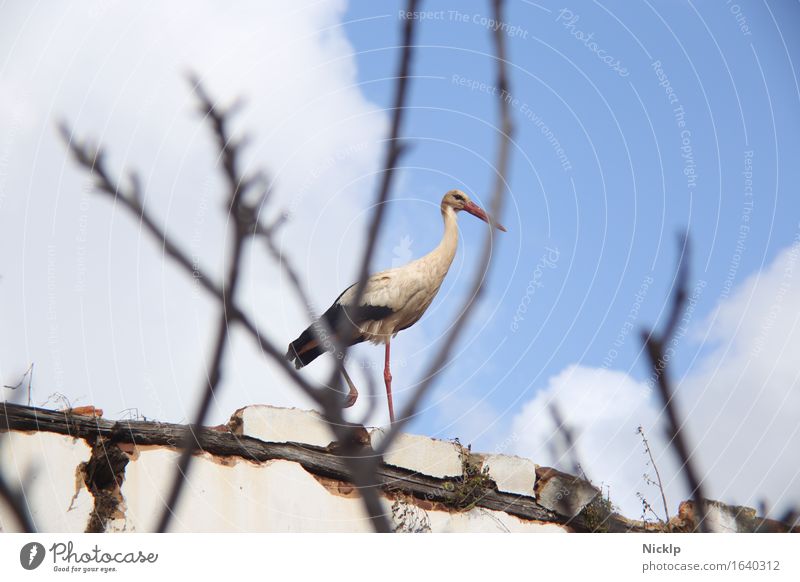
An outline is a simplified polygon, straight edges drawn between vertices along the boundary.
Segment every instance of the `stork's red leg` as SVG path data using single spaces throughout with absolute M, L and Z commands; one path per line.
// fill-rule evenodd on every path
M 355 403 L 358 397 L 358 392 L 354 384 L 349 375 L 346 371 L 344 367 L 342 367 L 342 374 L 349 388 L 349 392 L 347 396 L 343 405 L 343 408 L 347 408 L 352 407 Z
M 387 339 L 385 349 L 385 362 L 384 377 L 387 394 L 389 413 L 391 423 L 395 422 L 391 389 L 392 377 L 390 370 L 390 341 Z

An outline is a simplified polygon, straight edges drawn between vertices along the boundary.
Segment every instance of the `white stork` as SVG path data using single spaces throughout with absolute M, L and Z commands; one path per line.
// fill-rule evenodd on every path
M 352 345 L 366 341 L 385 345 L 385 360 L 384 377 L 388 401 L 390 420 L 394 423 L 394 414 L 391 389 L 390 354 L 390 341 L 398 332 L 411 326 L 420 319 L 435 297 L 449 269 L 456 251 L 458 239 L 457 213 L 463 210 L 505 232 L 505 227 L 491 220 L 484 210 L 472 202 L 466 194 L 459 190 L 451 190 L 444 195 L 440 207 L 444 225 L 444 232 L 440 244 L 428 254 L 403 266 L 379 272 L 369 277 L 359 307 L 354 309 L 357 284 L 352 285 L 343 291 L 326 312 L 289 345 L 286 358 L 300 369 L 334 346 L 333 342 L 324 340 L 327 331 L 335 333 L 343 326 L 345 330 L 343 336 L 337 336 L 340 344 Z M 343 367 L 349 390 L 344 407 L 351 407 L 356 401 L 358 392 Z M 344 317 L 349 323 L 342 324 Z

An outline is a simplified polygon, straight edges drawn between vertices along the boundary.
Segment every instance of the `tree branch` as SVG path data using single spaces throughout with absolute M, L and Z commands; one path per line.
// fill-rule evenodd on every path
M 390 135 L 387 141 L 385 158 L 381 175 L 381 181 L 374 205 L 374 214 L 367 233 L 367 242 L 361 261 L 353 305 L 358 306 L 363 298 L 369 276 L 376 245 L 385 217 L 386 208 L 389 197 L 397 163 L 404 150 L 404 146 L 400 142 L 400 131 L 405 113 L 408 90 L 408 83 L 413 56 L 414 40 L 417 18 L 406 18 L 404 22 L 401 57 L 398 65 L 392 110 L 393 114 Z M 332 381 L 340 373 L 348 348 L 344 345 L 342 358 L 337 360 L 337 365 L 331 377 Z M 337 325 L 336 336 L 343 335 L 349 324 L 346 317 Z M 417 0 L 407 0 L 406 13 L 416 13 Z
M 237 163 L 238 146 L 232 143 L 227 129 L 229 112 L 220 111 L 207 95 L 200 82 L 195 76 L 190 78 L 206 119 L 211 123 L 220 151 L 221 162 L 228 184 L 227 208 L 233 218 L 234 236 L 228 260 L 228 269 L 222 291 L 222 300 L 221 311 L 218 322 L 210 370 L 205 382 L 203 395 L 189 430 L 192 434 L 187 436 L 183 445 L 176 472 L 157 528 L 157 532 L 166 532 L 168 528 L 181 495 L 196 448 L 193 433 L 203 426 L 215 394 L 219 387 L 223 374 L 223 362 L 227 351 L 230 319 L 235 310 L 235 297 L 240 277 L 241 259 L 246 239 L 249 233 L 242 201 L 243 178 L 238 174 Z
M 490 227 L 487 232 L 480 261 L 467 298 L 447 336 L 440 341 L 440 348 L 423 375 L 419 386 L 401 413 L 399 419 L 381 442 L 378 452 L 384 454 L 402 429 L 411 419 L 446 363 L 468 320 L 469 314 L 475 311 L 469 308 L 479 301 L 490 269 L 495 231 Z M 500 122 L 500 134 L 496 165 L 495 180 L 490 210 L 490 216 L 497 217 L 501 214 L 505 190 L 507 186 L 506 175 L 508 170 L 513 129 L 509 101 L 505 98 L 509 92 L 506 54 L 505 33 L 499 28 L 494 31 L 494 39 Z M 494 18 L 495 22 L 503 22 L 503 0 L 493 0 Z
M 4 502 L 9 508 L 21 531 L 27 533 L 36 533 L 36 528 L 32 519 L 26 499 L 24 495 L 24 486 L 22 489 L 12 486 L 5 478 L 3 474 L 2 467 L 0 467 L 0 500 Z M 0 405 L 0 413 L 7 415 L 9 408 L 14 408 L 20 406 L 3 401 Z M 4 435 L 0 433 L 0 448 L 3 444 L 3 439 Z M 4 425 L 0 422 L 0 431 Z M 24 378 L 20 382 L 20 386 Z
M 237 158 L 241 141 L 233 145 L 227 133 L 227 118 L 236 107 L 222 111 L 212 102 L 197 80 L 193 77 L 192 81 L 199 99 L 203 115 L 210 120 L 220 151 L 220 160 L 228 185 L 227 208 L 233 218 L 234 230 L 234 242 L 231 249 L 225 283 L 220 287 L 179 248 L 144 207 L 138 179 L 133 173 L 130 188 L 125 188 L 114 180 L 105 165 L 102 150 L 87 144 L 75 141 L 72 133 L 64 123 L 60 125 L 61 134 L 77 162 L 94 176 L 96 188 L 114 199 L 140 220 L 149 234 L 161 243 L 165 253 L 219 302 L 222 309 L 216 334 L 211 365 L 204 384 L 203 396 L 194 417 L 194 426 L 201 426 L 206 416 L 215 392 L 219 387 L 222 375 L 222 365 L 227 345 L 228 325 L 239 322 L 267 357 L 278 364 L 288 378 L 319 405 L 338 440 L 348 446 L 352 440 L 348 426 L 342 417 L 341 403 L 327 391 L 313 386 L 295 371 L 285 359 L 283 355 L 256 325 L 236 304 L 235 292 L 238 281 L 242 251 L 247 238 L 263 234 L 269 241 L 282 219 L 267 227 L 258 221 L 255 207 L 247 204 L 243 197 L 244 193 L 259 182 L 259 176 L 243 177 L 237 175 Z M 389 524 L 376 493 L 374 481 L 365 476 L 368 461 L 361 458 L 363 453 L 354 449 L 346 461 L 351 467 L 354 485 L 358 485 L 368 511 L 379 531 L 389 531 Z M 192 459 L 192 443 L 186 442 L 170 492 L 166 510 L 159 523 L 159 530 L 165 530 L 169 525 L 172 510 L 177 503 Z
M 674 400 L 674 394 L 668 372 L 663 348 L 670 340 L 682 316 L 688 295 L 689 263 L 690 250 L 688 236 L 680 237 L 678 266 L 672 302 L 672 308 L 663 332 L 659 338 L 654 330 L 641 332 L 641 336 L 651 362 L 659 392 L 667 418 L 666 432 L 670 442 L 681 460 L 681 469 L 685 477 L 699 516 L 698 527 L 701 532 L 706 532 L 706 507 L 702 484 L 691 458 L 691 454 L 683 434 Z

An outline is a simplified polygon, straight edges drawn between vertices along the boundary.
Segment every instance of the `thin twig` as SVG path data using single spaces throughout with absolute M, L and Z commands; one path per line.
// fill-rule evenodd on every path
M 260 222 L 255 226 L 256 232 L 262 239 L 268 252 L 285 273 L 294 292 L 305 308 L 312 323 L 311 327 L 320 343 L 331 342 L 333 354 L 342 354 L 345 348 L 334 330 L 330 329 L 324 318 L 317 318 L 314 312 L 310 298 L 301 282 L 298 272 L 286 255 L 282 254 L 274 239 L 274 224 L 266 228 Z M 329 394 L 321 394 L 320 399 L 324 409 L 330 407 L 341 406 L 341 402 L 335 402 L 336 398 Z M 331 378 L 327 386 L 336 392 L 336 387 Z M 343 361 L 339 369 L 343 377 L 346 375 Z
M 367 234 L 367 244 L 361 261 L 353 306 L 359 306 L 364 295 L 377 240 L 385 218 L 385 211 L 398 161 L 403 152 L 403 147 L 399 140 L 403 118 L 405 113 L 409 75 L 412 60 L 417 19 L 407 18 L 404 23 L 402 49 L 395 86 L 392 122 L 379 190 L 376 198 L 374 215 Z M 359 490 L 375 531 L 389 533 L 393 530 L 375 492 L 380 487 L 375 477 L 375 467 L 380 458 L 370 453 L 366 455 L 355 444 L 355 439 L 351 438 L 351 430 L 341 430 L 345 451 L 352 464 L 353 482 Z M 348 349 L 346 342 L 340 342 L 351 322 L 343 317 L 336 330 L 330 330 L 336 351 L 335 365 L 327 385 L 335 386 L 341 376 Z M 326 417 L 337 432 L 343 424 L 340 410 L 334 410 L 335 404 L 325 406 Z M 408 0 L 407 11 L 416 12 L 417 0 Z
M 65 123 L 60 126 L 61 134 L 78 163 L 93 175 L 97 189 L 113 198 L 136 217 L 151 236 L 161 243 L 165 253 L 220 303 L 222 310 L 210 371 L 204 384 L 204 395 L 195 417 L 195 427 L 201 426 L 208 408 L 221 379 L 221 367 L 227 341 L 228 325 L 239 322 L 258 345 L 265 356 L 277 363 L 286 376 L 320 406 L 337 440 L 344 444 L 342 452 L 353 475 L 353 484 L 359 488 L 367 510 L 377 530 L 388 531 L 390 527 L 377 494 L 378 488 L 374 480 L 366 477 L 368 468 L 367 452 L 357 449 L 352 428 L 343 420 L 340 400 L 331 398 L 329 392 L 313 386 L 293 369 L 274 345 L 247 315 L 236 305 L 232 272 L 238 267 L 245 238 L 261 234 L 272 236 L 283 222 L 280 218 L 268 227 L 258 223 L 256 207 L 244 203 L 244 193 L 262 181 L 260 175 L 247 178 L 238 178 L 233 175 L 237 172 L 236 154 L 242 142 L 233 145 L 227 137 L 227 122 L 223 118 L 231 113 L 232 108 L 220 113 L 201 86 L 198 94 L 203 112 L 210 120 L 221 151 L 221 164 L 225 173 L 229 190 L 227 209 L 232 215 L 235 230 L 227 280 L 225 286 L 219 286 L 181 250 L 179 245 L 171 239 L 144 207 L 138 177 L 131 173 L 131 184 L 127 189 L 114 180 L 105 166 L 102 150 L 76 141 Z M 164 514 L 159 524 L 160 531 L 167 528 L 181 492 L 196 443 L 190 437 L 185 444 Z
M 682 316 L 688 295 L 689 263 L 690 250 L 688 237 L 684 235 L 679 240 L 679 259 L 672 303 L 672 309 L 663 332 L 658 338 L 655 330 L 641 332 L 641 336 L 649 356 L 667 419 L 666 431 L 669 440 L 681 460 L 681 468 L 693 499 L 698 518 L 698 527 L 701 532 L 707 532 L 705 495 L 703 493 L 702 483 L 693 464 L 690 451 L 684 437 L 674 401 L 674 392 L 672 388 L 664 355 L 664 347 L 670 340 Z
M 650 460 L 650 463 L 653 468 L 656 475 L 658 488 L 660 492 L 665 513 L 665 521 L 669 523 L 670 517 L 665 492 L 659 470 L 652 453 L 649 443 L 642 426 L 638 426 L 637 433 L 641 436 L 645 450 Z
M 405 113 L 409 78 L 412 61 L 417 18 L 406 18 L 404 22 L 402 44 L 402 51 L 398 67 L 394 92 L 392 121 L 389 138 L 386 143 L 386 151 L 380 185 L 374 205 L 374 214 L 367 233 L 367 242 L 361 261 L 353 305 L 357 309 L 363 299 L 378 238 L 384 221 L 386 209 L 397 164 L 405 148 L 400 141 L 400 131 Z M 337 360 L 337 365 L 331 376 L 331 383 L 340 373 L 348 348 L 344 345 L 342 357 Z M 346 317 L 337 324 L 336 335 L 342 337 L 350 324 Z M 417 0 L 408 0 L 405 14 L 416 13 Z
M 367 400 L 368 404 L 367 409 L 359 420 L 356 421 L 357 424 L 366 425 L 369 419 L 371 418 L 377 407 L 378 394 L 377 385 L 372 374 L 363 374 L 364 377 L 367 384 Z M 369 368 L 369 363 L 365 360 L 361 360 L 361 368 L 365 369 Z
M 642 505 L 642 509 L 641 520 L 645 523 L 647 516 L 647 512 L 653 515 L 656 521 L 661 522 L 661 517 L 656 513 L 651 505 L 642 493 L 637 491 L 636 495 L 639 499 Z
M 34 363 L 32 362 L 29 367 L 22 376 L 17 384 L 13 385 L 3 385 L 4 388 L 12 390 L 16 390 L 21 387 L 27 378 L 28 382 L 27 391 L 27 403 L 30 407 L 32 396 L 32 383 L 33 375 Z
M 242 203 L 242 195 L 246 187 L 245 179 L 238 173 L 238 155 L 240 143 L 234 143 L 228 131 L 228 117 L 236 106 L 227 111 L 220 111 L 204 90 L 198 78 L 192 76 L 190 80 L 201 105 L 201 111 L 211 123 L 221 156 L 221 161 L 228 184 L 227 209 L 233 219 L 234 235 L 228 259 L 228 269 L 223 287 L 222 309 L 218 321 L 210 372 L 206 379 L 203 394 L 188 435 L 183 444 L 176 472 L 157 529 L 158 533 L 167 531 L 184 486 L 197 444 L 195 430 L 203 426 L 221 381 L 223 373 L 223 363 L 229 343 L 229 324 L 235 311 L 235 297 L 240 278 L 242 255 L 246 240 L 250 233 L 246 207 Z
M 354 429 L 345 422 L 342 414 L 341 403 L 335 383 L 335 376 L 328 381 L 327 386 L 332 390 L 320 393 L 318 402 L 321 406 L 323 416 L 331 428 L 338 442 L 342 444 L 342 451 L 351 469 L 353 484 L 357 486 L 374 527 L 379 532 L 388 531 L 391 526 L 385 516 L 383 508 L 377 495 L 377 485 L 369 459 L 362 459 L 363 453 L 357 445 Z M 272 229 L 257 227 L 257 233 L 261 235 L 269 252 L 273 258 L 284 270 L 295 293 L 309 311 L 309 315 L 314 319 L 314 315 L 311 311 L 311 302 L 300 280 L 298 273 L 288 258 L 282 255 L 274 241 Z M 328 338 L 332 343 L 335 354 L 344 354 L 344 349 L 336 334 L 327 325 L 323 319 L 318 319 L 319 327 L 314 325 L 313 329 L 321 342 Z M 375 407 L 375 388 L 369 376 L 369 398 L 367 416 L 371 414 Z M 343 377 L 347 376 L 343 357 L 336 367 Z
M 112 179 L 103 162 L 102 150 L 93 150 L 90 146 L 75 139 L 74 135 L 66 124 L 62 122 L 60 129 L 63 138 L 78 163 L 95 176 L 95 187 L 101 192 L 109 195 L 138 219 L 152 238 L 160 243 L 165 254 L 179 266 L 208 293 L 221 303 L 225 301 L 225 293 L 200 266 L 194 263 L 191 259 L 157 222 L 141 202 L 141 196 L 134 186 L 130 192 L 116 181 Z M 299 375 L 295 371 L 283 357 L 283 352 L 267 339 L 266 334 L 234 303 L 229 313 L 229 323 L 238 322 L 258 345 L 260 349 L 277 363 L 283 373 L 316 402 L 320 402 L 316 388 Z
M 411 419 L 446 363 L 471 314 L 476 310 L 471 308 L 481 297 L 491 264 L 494 235 L 494 229 L 488 228 L 479 265 L 473 280 L 469 294 L 447 336 L 440 341 L 441 346 L 423 375 L 423 379 L 400 415 L 398 420 L 382 441 L 376 452 L 384 454 L 400 432 Z M 498 28 L 494 32 L 495 59 L 497 72 L 498 99 L 500 120 L 500 134 L 490 216 L 497 218 L 501 213 L 504 196 L 507 186 L 506 177 L 508 170 L 513 129 L 510 106 L 506 97 L 509 93 L 506 60 L 505 33 Z M 495 22 L 503 22 L 503 0 L 493 0 L 494 18 Z

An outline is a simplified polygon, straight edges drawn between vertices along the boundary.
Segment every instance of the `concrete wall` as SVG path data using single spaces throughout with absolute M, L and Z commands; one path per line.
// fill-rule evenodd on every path
M 221 454 L 197 453 L 172 524 L 172 531 L 195 532 L 368 532 L 372 530 L 356 488 L 346 481 L 346 471 L 326 470 L 320 459 L 337 464 L 339 457 L 330 446 L 334 438 L 325 421 L 315 412 L 253 405 L 235 412 L 228 426 L 204 431 L 214 437 L 206 442 L 228 442 L 228 448 L 206 447 Z M 398 484 L 381 493 L 381 501 L 397 532 L 526 532 L 605 531 L 693 531 L 699 519 L 691 502 L 684 502 L 668 525 L 635 522 L 613 513 L 591 483 L 520 457 L 473 453 L 458 443 L 403 433 L 383 457 L 382 472 Z M 37 530 L 48 532 L 124 532 L 153 531 L 164 506 L 164 498 L 175 473 L 179 453 L 170 445 L 136 446 L 106 437 L 135 430 L 104 419 L 21 407 L 16 424 L 4 424 L 13 429 L 0 434 L 0 470 L 8 483 L 22 490 Z M 787 531 L 787 525 L 757 517 L 754 509 L 707 502 L 707 524 L 713 532 Z M 136 430 L 159 437 L 144 442 L 178 443 L 185 427 L 155 423 L 139 423 Z M 472 482 L 475 477 L 481 484 L 478 502 L 473 496 L 462 503 L 453 503 L 455 488 Z M 383 429 L 360 429 L 364 445 L 375 449 L 385 436 Z M 242 442 L 255 443 L 269 460 L 257 462 L 243 458 Z M 8 507 L 0 500 L 0 531 L 14 531 L 17 525 Z M 62 433 L 83 434 L 92 444 Z
M 235 457 L 218 457 L 205 453 L 196 456 L 171 531 L 205 532 L 371 532 L 361 499 L 350 484 L 313 475 L 296 462 L 275 460 L 258 463 Z M 37 529 L 49 532 L 80 532 L 86 529 L 95 501 L 84 480 L 83 463 L 89 461 L 93 449 L 83 440 L 52 433 L 11 431 L 0 442 L 0 467 L 10 483 L 23 486 Z M 179 452 L 171 448 L 157 446 L 135 447 L 123 447 L 128 458 L 118 491 L 119 504 L 114 516 L 105 522 L 106 531 L 119 532 L 152 531 L 161 512 L 169 481 L 173 477 Z M 467 511 L 451 510 L 438 504 L 395 496 L 384 496 L 381 501 L 398 531 L 429 532 L 562 532 L 566 529 L 556 524 L 525 520 L 503 512 L 476 507 Z M 327 426 L 315 412 L 259 406 L 236 411 L 233 424 L 239 433 L 269 442 L 297 442 L 326 447 L 333 439 Z M 461 449 L 454 443 L 413 435 L 402 435 L 385 457 L 387 463 L 437 477 L 454 477 L 462 474 Z M 503 456 L 487 456 L 487 463 L 500 488 L 533 498 L 536 466 L 529 460 Z M 0 530 L 13 531 L 16 525 L 7 508 L 0 501 Z M 374 444 L 384 435 L 378 428 L 368 431 Z

